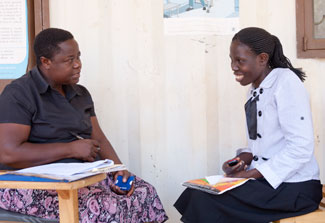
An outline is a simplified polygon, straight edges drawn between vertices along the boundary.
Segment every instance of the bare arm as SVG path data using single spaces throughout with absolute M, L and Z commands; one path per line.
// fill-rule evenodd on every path
M 100 151 L 99 153 L 102 159 L 110 159 L 114 161 L 114 163 L 119 164 L 121 164 L 121 162 L 112 146 L 104 134 L 100 127 L 97 119 L 96 116 L 92 116 L 91 118 L 92 128 L 93 128 L 91 138 L 97 141 L 99 141 L 98 142 L 100 146 Z
M 230 177 L 247 178 L 253 178 L 257 179 L 258 178 L 262 178 L 263 176 L 258 170 L 254 168 L 255 169 L 252 169 L 247 171 L 243 170 L 234 174 L 226 175 Z
M 115 164 L 121 164 L 121 162 L 116 153 L 114 149 L 104 134 L 99 125 L 97 118 L 95 116 L 91 117 L 91 121 L 93 129 L 91 138 L 99 142 L 100 147 L 100 151 L 99 153 L 102 159 L 109 159 L 113 160 Z M 127 191 L 123 191 L 117 186 L 113 184 L 112 183 L 111 188 L 117 194 L 130 196 L 134 191 L 134 184 L 132 184 L 131 190 Z M 132 174 L 126 170 L 122 170 L 124 171 L 119 171 L 115 172 L 114 177 L 114 181 L 116 180 L 118 175 L 122 175 L 123 177 L 123 182 L 126 182 L 129 177 Z
M 2 123 L 0 126 L 0 162 L 14 168 L 24 168 L 49 163 L 54 162 L 54 161 L 66 158 L 75 158 L 87 161 L 94 161 L 97 154 L 97 149 L 98 143 L 94 140 L 78 140 L 68 143 L 59 143 L 41 144 L 28 142 L 28 138 L 31 130 L 30 126 L 26 125 L 10 123 Z

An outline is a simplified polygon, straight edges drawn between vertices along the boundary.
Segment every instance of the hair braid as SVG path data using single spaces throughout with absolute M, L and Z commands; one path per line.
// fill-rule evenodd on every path
M 272 35 L 263 29 L 255 27 L 250 27 L 241 30 L 233 37 L 232 41 L 237 40 L 251 48 L 252 51 L 258 55 L 262 53 L 266 53 L 269 55 L 269 59 L 268 63 L 271 68 L 288 68 L 294 72 L 300 79 L 302 81 L 304 81 L 306 76 L 304 72 L 298 69 L 293 67 L 289 59 L 283 54 L 283 50 L 282 45 L 280 41 L 276 36 Z
M 304 72 L 303 71 L 293 67 L 290 61 L 287 57 L 284 56 L 282 46 L 279 39 L 276 36 L 272 35 L 273 38 L 275 43 L 275 47 L 273 55 L 270 59 L 269 64 L 271 67 L 272 68 L 280 67 L 283 68 L 288 68 L 292 70 L 301 80 L 302 81 L 304 81 L 306 76 Z

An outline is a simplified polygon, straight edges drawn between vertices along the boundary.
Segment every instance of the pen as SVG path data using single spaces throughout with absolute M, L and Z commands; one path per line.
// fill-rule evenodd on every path
M 79 140 L 84 139 L 83 137 L 74 132 L 71 131 L 69 132 Z M 97 147 L 98 152 L 100 149 L 100 147 Z
M 70 131 L 70 134 L 74 136 L 78 139 L 80 140 L 85 138 L 83 138 L 83 137 L 74 132 Z

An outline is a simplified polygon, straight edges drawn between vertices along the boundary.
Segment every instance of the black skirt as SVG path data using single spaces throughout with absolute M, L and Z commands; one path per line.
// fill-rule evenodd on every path
M 183 192 L 174 205 L 182 216 L 181 221 L 188 223 L 266 223 L 284 218 L 296 216 L 308 213 L 317 209 L 322 198 L 322 186 L 319 180 L 313 180 L 296 183 L 282 183 L 277 189 L 273 189 L 266 180 L 262 179 L 251 180 L 239 187 L 219 195 L 214 195 L 197 190 L 188 188 Z

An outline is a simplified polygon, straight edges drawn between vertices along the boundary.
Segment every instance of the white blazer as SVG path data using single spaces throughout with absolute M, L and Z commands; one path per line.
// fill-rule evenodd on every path
M 319 170 L 317 162 L 314 156 L 314 140 L 312 120 L 308 95 L 302 83 L 296 74 L 287 68 L 276 68 L 269 73 L 257 89 L 249 88 L 248 98 L 260 96 L 257 102 L 257 130 L 258 136 L 256 140 L 252 140 L 248 138 L 248 148 L 238 150 L 237 155 L 241 152 L 251 152 L 255 158 L 248 169 L 256 168 L 270 184 L 275 189 L 283 182 L 300 182 L 314 179 L 319 180 Z

